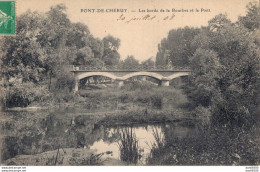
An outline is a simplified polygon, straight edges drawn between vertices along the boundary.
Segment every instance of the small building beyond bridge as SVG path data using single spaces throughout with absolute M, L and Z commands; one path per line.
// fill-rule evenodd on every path
M 70 71 L 74 73 L 75 81 L 75 87 L 74 92 L 77 92 L 79 88 L 79 82 L 81 79 L 96 76 L 102 76 L 107 77 L 113 79 L 117 83 L 119 87 L 123 86 L 125 80 L 126 80 L 132 77 L 139 76 L 146 76 L 154 78 L 158 80 L 159 80 L 159 85 L 164 86 L 169 86 L 169 81 L 175 78 L 189 75 L 191 71 L 189 68 L 162 67 L 147 68 L 143 67 L 129 68 L 130 69 L 124 68 L 115 68 L 117 67 L 109 68 L 100 67 L 100 68 L 95 67 L 77 66 L 73 66 L 73 69 Z

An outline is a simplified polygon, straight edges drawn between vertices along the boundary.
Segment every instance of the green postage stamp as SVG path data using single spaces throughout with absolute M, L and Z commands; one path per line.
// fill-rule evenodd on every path
M 15 35 L 15 23 L 16 25 L 15 18 L 15 1 L 4 1 L 0 0 L 0 35 Z

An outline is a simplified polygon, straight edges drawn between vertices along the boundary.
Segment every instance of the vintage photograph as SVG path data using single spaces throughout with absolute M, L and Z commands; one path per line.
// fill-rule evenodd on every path
M 142 0 L 19 0 L 0 0 L 0 108 L 0 166 L 213 166 L 259 166 L 260 162 L 260 13 L 259 0 Z

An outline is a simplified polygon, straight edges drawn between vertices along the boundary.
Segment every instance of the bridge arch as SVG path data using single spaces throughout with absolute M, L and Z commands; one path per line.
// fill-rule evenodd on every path
M 121 75 L 117 76 L 117 71 L 104 71 L 100 72 L 96 71 L 95 72 L 85 71 L 87 72 L 80 71 L 80 73 L 76 73 L 76 71 L 73 71 L 75 76 L 75 87 L 74 92 L 77 92 L 78 90 L 79 84 L 79 80 L 83 79 L 84 78 L 95 76 L 102 76 L 110 78 L 117 81 L 118 82 L 122 85 L 124 80 L 136 76 L 146 76 L 154 78 L 160 81 L 158 85 L 169 86 L 169 81 L 173 79 L 178 77 L 190 75 L 191 72 L 189 71 L 171 71 L 174 72 L 172 75 L 164 76 L 162 75 L 167 75 L 169 72 L 164 73 L 164 71 L 159 71 L 162 73 L 157 73 L 158 71 L 153 71 L 155 72 L 149 71 L 145 72 L 145 71 L 136 72 L 132 72 L 124 75 L 124 76 Z
M 179 73 L 175 73 L 165 78 L 167 80 L 171 80 L 175 78 L 183 76 L 187 76 L 190 75 L 190 72 L 183 72 Z
M 118 78 L 114 75 L 108 72 L 87 72 L 82 74 L 81 74 L 77 76 L 78 80 L 89 77 L 96 76 L 102 76 L 107 77 L 112 79 L 116 79 Z
M 124 80 L 128 79 L 132 77 L 139 76 L 147 76 L 160 80 L 164 77 L 163 76 L 159 74 L 152 72 L 133 72 L 135 73 L 130 73 L 125 75 L 125 76 L 122 77 L 122 80 Z

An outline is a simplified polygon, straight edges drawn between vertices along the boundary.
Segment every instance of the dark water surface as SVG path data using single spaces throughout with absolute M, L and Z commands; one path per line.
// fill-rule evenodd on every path
M 122 134 L 126 131 L 131 131 L 132 138 L 136 139 L 138 148 L 137 149 L 140 156 L 138 159 L 138 164 L 145 164 L 147 156 L 148 156 L 153 145 L 156 145 L 158 141 L 166 137 L 174 137 L 178 138 L 189 137 L 195 137 L 197 134 L 196 126 L 192 126 L 178 122 L 172 123 L 140 124 L 119 125 L 115 124 L 109 126 L 98 125 L 99 118 L 97 116 L 84 113 L 70 112 L 66 110 L 61 111 L 48 111 L 26 112 L 5 112 L 1 121 L 1 138 L 2 142 L 1 159 L 6 160 L 17 155 L 31 155 L 57 149 L 60 147 L 65 148 L 83 148 L 96 150 L 97 153 L 108 152 L 113 152 L 104 156 L 110 157 L 115 159 L 122 160 L 120 152 L 121 150 L 119 145 L 122 143 Z

